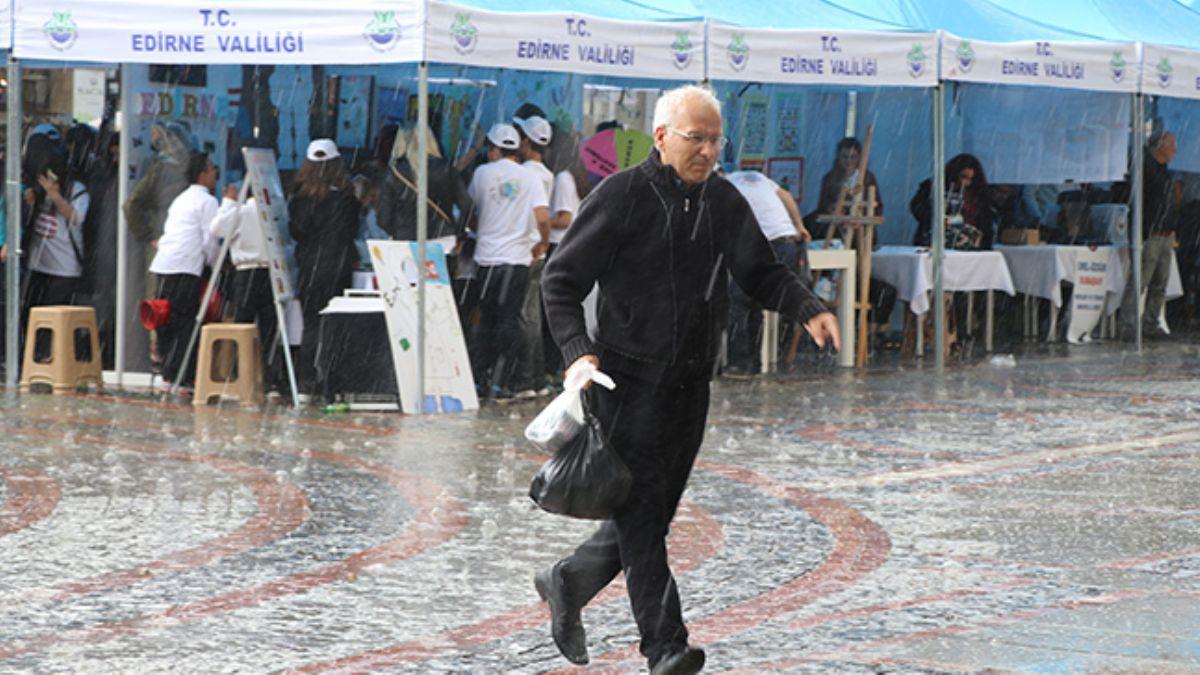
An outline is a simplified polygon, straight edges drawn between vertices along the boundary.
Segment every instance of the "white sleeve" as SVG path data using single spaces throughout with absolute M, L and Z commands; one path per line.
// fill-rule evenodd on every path
M 548 207 L 548 199 L 542 181 L 539 179 L 530 170 L 528 179 L 531 184 L 531 206 L 535 209 L 541 207 Z
M 69 224 L 70 227 L 77 228 L 81 227 L 85 219 L 90 203 L 90 195 L 86 188 L 80 183 L 73 183 L 73 190 L 75 195 L 71 200 L 71 206 L 74 211 L 74 217 Z
M 238 223 L 240 215 L 239 203 L 235 200 L 223 198 L 209 228 L 210 234 L 215 237 L 227 237 Z
M 551 211 L 553 215 L 564 211 L 576 215 L 579 203 L 577 187 L 573 176 L 570 172 L 562 171 L 555 178 L 553 193 L 551 200 L 552 204 Z
M 205 259 L 211 264 L 216 262 L 216 258 L 220 248 L 216 245 L 217 239 L 211 232 L 218 210 L 217 200 L 210 196 L 202 202 L 200 217 L 201 232 Z

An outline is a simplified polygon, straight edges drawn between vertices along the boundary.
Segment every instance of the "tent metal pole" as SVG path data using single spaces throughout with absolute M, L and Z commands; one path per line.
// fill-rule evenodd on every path
M 945 165 L 944 161 L 945 149 L 945 120 L 945 84 L 940 81 L 933 93 L 933 145 L 932 200 L 932 222 L 931 226 L 933 266 L 934 312 L 934 330 L 935 362 L 937 370 L 941 372 L 945 366 L 945 334 L 946 318 L 943 282 L 943 269 L 945 246 Z
M 19 62 L 10 54 L 7 65 L 7 107 L 6 111 L 7 131 L 5 168 L 6 172 L 6 212 L 7 226 L 6 233 L 7 261 L 5 265 L 5 291 L 6 335 L 5 384 L 11 394 L 17 383 L 20 355 L 19 335 L 20 327 L 20 268 L 18 251 L 19 247 L 21 216 L 20 173 L 22 102 L 21 74 Z
M 418 155 L 420 159 L 416 168 L 418 188 L 417 213 L 418 275 L 417 274 L 418 300 L 417 338 L 418 358 L 417 409 L 424 413 L 426 361 L 428 351 L 426 347 L 426 275 L 428 208 L 427 209 L 428 188 L 428 63 L 423 61 L 419 66 L 417 135 L 418 141 Z
M 127 201 L 129 193 L 129 166 L 132 148 L 133 113 L 130 64 L 121 64 L 120 69 L 120 101 L 119 105 L 121 123 L 119 145 L 117 219 L 116 301 L 114 334 L 115 344 L 114 348 L 116 384 L 117 388 L 123 388 L 127 346 L 128 308 L 127 288 L 128 284 L 128 227 L 123 206 Z
M 1133 225 L 1131 255 L 1133 272 L 1131 281 L 1134 285 L 1135 299 L 1136 332 L 1135 342 L 1136 350 L 1140 353 L 1143 348 L 1143 337 L 1142 333 L 1144 306 L 1140 300 L 1143 272 L 1142 258 L 1143 246 L 1144 213 L 1143 195 L 1144 167 L 1144 95 L 1136 92 L 1133 96 L 1133 164 L 1133 183 L 1132 188 L 1133 210 Z

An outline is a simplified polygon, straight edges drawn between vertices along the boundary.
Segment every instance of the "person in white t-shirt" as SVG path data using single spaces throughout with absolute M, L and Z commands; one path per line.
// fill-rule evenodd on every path
M 83 227 L 90 201 L 87 189 L 83 183 L 68 177 L 69 170 L 65 161 L 56 155 L 46 162 L 37 176 L 37 183 L 43 197 L 38 204 L 33 189 L 26 190 L 26 202 L 37 208 L 33 221 L 33 240 L 30 246 L 28 261 L 29 276 L 26 292 L 26 307 L 54 305 L 68 305 L 73 303 L 77 283 L 82 275 Z
M 540 283 L 544 260 L 538 260 L 531 265 L 528 286 L 521 314 L 522 341 L 521 360 L 515 390 L 518 398 L 552 393 L 544 380 L 544 360 L 542 310 Z M 554 175 L 544 163 L 546 153 L 553 137 L 552 127 L 542 116 L 533 115 L 524 119 L 514 118 L 514 125 L 520 137 L 519 153 L 525 167 L 537 176 L 547 197 L 553 192 Z M 535 241 L 540 238 L 540 233 L 534 228 Z M 553 229 L 549 241 L 553 243 Z
M 215 256 L 215 239 L 211 232 L 212 223 L 218 212 L 218 203 L 213 194 L 217 184 L 218 170 L 205 153 L 197 152 L 189 157 L 186 174 L 190 186 L 171 202 L 150 271 L 158 276 L 157 298 L 168 300 L 169 316 L 166 324 L 156 329 L 159 350 L 163 357 L 162 376 L 165 388 L 177 381 L 186 388 L 190 386 L 194 375 L 194 353 L 186 366 L 183 360 L 201 302 L 202 275 L 205 267 Z
M 529 281 L 530 264 L 542 258 L 549 244 L 548 200 L 542 183 L 532 171 L 518 164 L 520 140 L 516 131 L 510 124 L 495 124 L 487 135 L 489 163 L 476 170 L 468 190 L 478 212 L 475 283 L 479 285 L 479 302 L 481 314 L 480 335 L 473 342 L 472 365 L 478 386 L 485 396 L 507 396 L 518 358 L 521 332 L 520 315 Z
M 778 259 L 799 275 L 804 248 L 811 237 L 804 225 L 792 194 L 758 171 L 748 170 L 729 173 L 725 177 L 748 202 L 763 234 L 769 242 Z M 737 284 L 730 284 L 731 297 L 728 336 L 728 364 L 726 372 L 737 374 L 758 373 L 761 367 L 760 348 L 763 308 L 746 295 Z
M 271 287 L 269 243 L 265 237 L 255 198 L 249 196 L 243 204 L 238 202 L 239 186 L 234 182 L 225 187 L 217 212 L 210 225 L 210 232 L 214 239 L 230 238 L 229 259 L 235 269 L 230 287 L 229 300 L 233 307 L 233 321 L 237 323 L 255 323 L 258 327 L 265 386 L 267 390 L 278 387 L 281 377 L 279 367 L 277 337 L 278 322 L 274 294 Z
M 591 188 L 586 169 L 578 152 L 578 139 L 574 136 L 554 150 L 554 165 L 566 167 L 555 174 L 550 207 L 551 242 L 545 259 L 548 264 L 574 219 L 583 198 Z M 550 332 L 543 305 L 543 362 L 547 376 L 557 381 L 561 376 L 565 366 L 562 362 L 562 356 Z

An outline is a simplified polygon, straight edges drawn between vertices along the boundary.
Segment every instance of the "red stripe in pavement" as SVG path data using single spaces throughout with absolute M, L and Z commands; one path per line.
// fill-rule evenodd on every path
M 1155 563 L 1200 556 L 1200 547 L 1196 547 L 1179 551 L 1167 552 L 1119 560 L 1097 566 L 1102 569 L 1124 570 Z
M 513 609 L 478 622 L 432 635 L 326 662 L 307 664 L 293 672 L 358 672 L 432 658 L 444 652 L 447 647 L 464 648 L 495 641 L 519 632 L 548 624 L 548 609 L 540 602 Z M 676 572 L 682 573 L 698 566 L 721 550 L 724 544 L 723 528 L 712 516 L 689 501 L 684 501 L 680 507 L 680 516 L 675 521 L 669 540 L 670 553 L 676 561 Z M 495 445 L 477 444 L 476 449 L 509 453 L 516 457 L 537 463 L 544 462 L 548 456 Z M 619 580 L 608 587 L 588 605 L 594 607 L 619 599 L 625 594 L 623 581 Z
M 0 510 L 0 536 L 17 532 L 46 517 L 53 512 L 60 498 L 60 490 L 57 482 L 45 474 L 27 468 L 0 467 L 0 478 L 6 485 L 6 499 Z
M 325 662 L 309 664 L 290 671 L 300 673 L 353 673 L 370 671 L 437 657 L 452 649 L 462 649 L 498 640 L 526 630 L 543 627 L 549 639 L 549 613 L 545 604 L 540 602 L 516 608 L 472 624 L 395 645 Z M 723 549 L 724 539 L 722 527 L 710 514 L 689 502 L 683 502 L 670 537 L 670 552 L 675 562 L 676 573 L 683 573 L 698 566 Z M 624 582 L 617 582 L 606 588 L 588 607 L 594 607 L 623 598 L 625 594 Z
M 294 483 L 280 483 L 273 473 L 216 456 L 187 454 L 162 451 L 160 444 L 135 444 L 88 436 L 77 436 L 76 441 L 141 453 L 176 461 L 208 464 L 239 479 L 255 496 L 258 508 L 257 513 L 237 529 L 218 538 L 129 569 L 113 571 L 56 587 L 49 600 L 60 600 L 133 584 L 158 575 L 186 570 L 268 543 L 293 531 L 310 516 L 307 498 Z M 58 438 L 62 434 L 56 431 L 0 426 L 6 433 Z
M 814 441 L 837 444 L 862 452 L 915 456 L 928 459 L 961 460 L 961 454 L 946 452 L 931 452 L 926 450 L 880 446 L 876 446 L 847 438 L 844 433 L 854 428 L 848 425 L 844 426 L 829 424 L 819 424 L 802 427 L 799 431 L 799 435 L 803 438 Z
M 310 456 L 315 459 L 344 465 L 371 474 L 393 487 L 417 512 L 406 530 L 397 537 L 333 563 L 311 570 L 290 575 L 252 588 L 242 589 L 204 600 L 174 607 L 158 613 L 0 644 L 0 660 L 40 650 L 61 642 L 97 643 L 130 635 L 144 629 L 188 621 L 219 613 L 257 605 L 270 600 L 304 592 L 321 585 L 353 579 L 365 568 L 397 561 L 426 551 L 452 538 L 466 526 L 468 517 L 463 506 L 440 486 L 422 477 L 371 462 L 332 452 L 312 451 Z M 281 450 L 295 455 L 301 451 Z
M 692 639 L 699 644 L 711 644 L 748 630 L 779 615 L 792 612 L 818 599 L 849 587 L 883 564 L 890 550 L 890 540 L 884 530 L 857 510 L 799 487 L 785 485 L 746 469 L 702 461 L 697 463 L 697 468 L 737 481 L 796 504 L 818 522 L 827 528 L 835 538 L 834 546 L 820 566 L 800 577 L 777 588 L 750 599 L 734 604 L 720 612 L 693 622 L 688 628 Z M 606 653 L 592 663 L 608 667 L 632 665 L 629 661 L 640 658 L 634 648 Z

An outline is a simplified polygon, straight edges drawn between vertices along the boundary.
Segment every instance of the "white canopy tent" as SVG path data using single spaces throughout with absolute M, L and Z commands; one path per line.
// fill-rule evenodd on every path
M 15 0 L 13 54 L 9 62 L 10 100 L 20 101 L 20 60 L 82 63 L 259 64 L 382 64 L 420 61 L 424 53 L 425 6 L 420 0 L 350 0 L 335 4 L 314 0 L 301 0 L 286 4 L 266 4 L 252 0 L 229 0 L 217 8 L 202 8 L 187 2 L 167 3 L 136 0 L 114 3 L 97 0 Z M 20 221 L 19 174 L 21 128 L 20 106 L 8 106 L 8 220 L 14 224 Z M 7 385 L 15 385 L 19 361 L 18 345 L 19 285 L 17 265 L 7 266 L 8 319 Z M 123 289 L 129 276 L 126 256 L 128 231 L 122 210 L 118 209 L 117 317 L 128 315 Z M 126 320 L 116 321 L 117 382 L 123 383 Z M 122 66 L 121 109 L 127 121 L 133 109 L 127 66 Z M 121 167 L 129 167 L 131 133 L 121 134 Z M 118 199 L 123 205 L 129 192 L 129 171 L 122 170 L 119 177 Z M 8 228 L 10 250 L 16 250 L 19 237 L 16 226 Z

